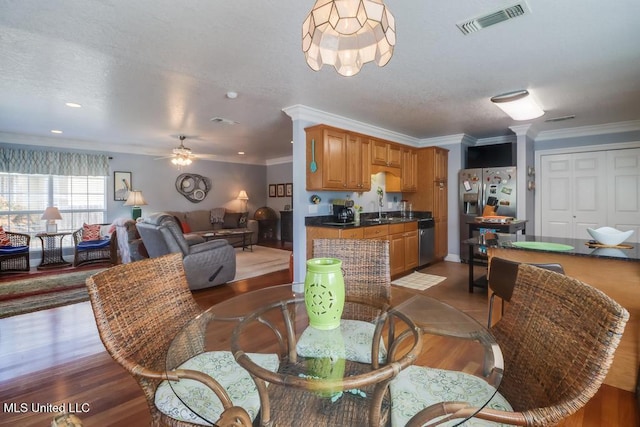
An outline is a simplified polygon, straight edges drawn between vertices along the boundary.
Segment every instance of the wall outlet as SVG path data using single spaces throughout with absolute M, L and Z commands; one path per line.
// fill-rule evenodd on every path
M 312 204 L 314 205 L 309 205 L 308 210 L 308 211 L 310 214 L 314 214 L 318 213 L 318 205 Z

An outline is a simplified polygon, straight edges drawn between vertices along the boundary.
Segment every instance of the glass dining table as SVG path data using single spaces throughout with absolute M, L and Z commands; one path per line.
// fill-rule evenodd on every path
M 168 373 L 181 367 L 188 359 L 205 352 L 230 351 L 240 366 L 250 373 L 260 395 L 260 412 L 257 416 L 261 426 L 287 426 L 312 425 L 335 426 L 371 426 L 390 425 L 393 402 L 388 387 L 400 373 L 411 365 L 466 373 L 482 380 L 490 392 L 474 404 L 479 410 L 491 400 L 502 378 L 503 365 L 501 349 L 484 326 L 466 314 L 438 300 L 393 286 L 391 304 L 347 299 L 346 306 L 365 308 L 375 314 L 370 322 L 372 335 L 363 344 L 361 335 L 348 335 L 342 327 L 329 331 L 314 330 L 309 325 L 302 293 L 294 291 L 301 287 L 285 284 L 244 293 L 214 305 L 188 323 L 173 339 L 166 356 L 166 368 Z M 173 393 L 193 412 L 212 426 L 217 420 L 207 418 L 207 402 L 218 397 L 210 390 L 195 400 L 171 381 Z M 310 336 L 322 354 L 301 356 L 301 338 L 308 340 Z M 259 362 L 260 356 L 276 354 L 279 362 L 277 369 L 269 369 Z M 464 422 L 463 418 L 455 420 L 458 424 Z M 349 321 L 343 315 L 343 324 Z

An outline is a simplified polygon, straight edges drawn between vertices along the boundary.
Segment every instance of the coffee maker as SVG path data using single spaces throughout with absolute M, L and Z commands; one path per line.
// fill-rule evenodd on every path
M 333 207 L 333 211 L 336 222 L 341 223 L 349 223 L 354 222 L 354 210 L 353 212 L 354 200 L 346 200 L 344 205 L 340 205 L 334 204 Z

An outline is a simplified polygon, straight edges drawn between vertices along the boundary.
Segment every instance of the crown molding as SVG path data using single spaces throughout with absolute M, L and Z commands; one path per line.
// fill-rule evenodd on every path
M 404 144 L 414 146 L 419 146 L 421 141 L 417 138 L 412 137 L 396 132 L 385 129 L 369 124 L 350 119 L 303 105 L 299 104 L 283 108 L 282 110 L 294 120 L 304 120 L 314 123 L 323 124 L 340 128 Z
M 167 157 L 167 150 L 145 146 L 126 144 L 104 144 L 100 142 L 73 139 L 55 136 L 56 137 L 48 136 L 19 134 L 4 132 L 0 132 L 0 143 L 19 145 L 27 145 L 37 147 L 45 147 L 50 149 L 67 150 L 89 151 L 93 153 L 103 153 L 108 155 L 119 154 L 132 155 L 130 154 L 160 157 Z M 252 157 L 238 158 L 234 156 L 228 156 L 208 155 L 200 157 L 196 154 L 195 161 L 207 161 L 265 166 L 267 163 L 266 159 Z
M 622 133 L 627 132 L 640 131 L 640 120 L 629 121 L 612 123 L 597 125 L 569 128 L 540 132 L 534 141 L 540 141 L 560 139 L 580 137 L 596 135 Z

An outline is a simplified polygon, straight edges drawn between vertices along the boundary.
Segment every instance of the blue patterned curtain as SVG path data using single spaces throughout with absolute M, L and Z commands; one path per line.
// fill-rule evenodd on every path
M 0 172 L 28 174 L 60 175 L 65 176 L 109 176 L 109 156 L 103 155 L 62 152 L 36 151 L 18 149 L 4 148 L 0 147 Z

